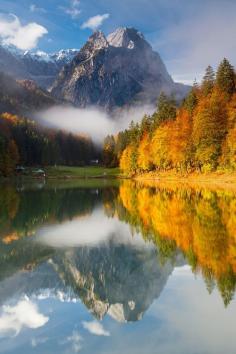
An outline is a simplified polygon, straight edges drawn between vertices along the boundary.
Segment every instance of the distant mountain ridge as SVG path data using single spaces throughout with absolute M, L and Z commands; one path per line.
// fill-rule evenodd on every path
M 64 65 L 68 64 L 79 51 L 78 49 L 63 49 L 57 52 L 53 53 L 46 53 L 41 51 L 33 52 L 17 50 L 14 46 L 6 46 L 0 45 L 0 70 L 6 74 L 10 75 L 17 79 L 25 79 L 34 80 L 37 84 L 39 86 L 45 89 L 48 89 L 55 79 L 56 75 L 57 75 Z
M 0 45 L 0 72 L 11 76 L 17 80 L 33 80 L 41 89 L 49 91 L 48 95 L 53 97 L 58 101 L 67 102 L 79 107 L 97 106 L 107 110 L 146 104 L 155 104 L 162 90 L 169 95 L 173 94 L 177 100 L 183 99 L 189 90 L 189 86 L 175 83 L 169 74 L 159 54 L 153 50 L 151 46 L 145 39 L 142 33 L 133 28 L 120 28 L 106 37 L 101 31 L 95 31 L 81 49 L 64 49 L 52 54 L 39 51 L 34 53 L 21 51 L 12 46 L 6 46 Z
M 15 80 L 10 76 L 0 72 L 0 87 L 2 88 L 0 91 L 0 113 L 7 112 L 15 114 L 25 114 L 25 113 L 48 108 L 57 104 L 56 100 L 47 92 L 37 86 L 35 82 L 31 80 Z

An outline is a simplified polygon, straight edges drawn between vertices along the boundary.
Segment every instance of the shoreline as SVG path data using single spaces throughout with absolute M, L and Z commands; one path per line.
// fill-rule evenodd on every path
M 223 189 L 227 188 L 236 191 L 236 172 L 225 172 L 217 171 L 219 172 L 203 173 L 196 173 L 185 174 L 166 172 L 161 172 L 157 173 L 149 172 L 134 176 L 132 179 L 143 184 L 161 185 L 166 184 L 166 185 L 170 184 L 174 184 L 179 183 L 177 184 L 183 185 L 205 187 L 212 189 L 218 188 Z
M 174 185 L 185 185 L 191 187 L 206 187 L 212 189 L 217 189 L 215 188 L 236 190 L 236 172 L 226 172 L 220 171 L 208 173 L 197 173 L 197 172 L 186 174 L 188 173 L 183 174 L 171 171 L 161 172 L 150 172 L 139 174 L 132 176 L 122 175 L 121 172 L 108 174 L 86 174 L 86 167 L 84 173 L 73 174 L 68 174 L 66 166 L 64 170 L 59 173 L 48 173 L 46 177 L 37 176 L 22 176 L 4 177 L 0 177 L 0 181 L 17 181 L 21 180 L 30 181 L 60 181 L 105 180 L 130 180 L 145 185 L 155 186 Z

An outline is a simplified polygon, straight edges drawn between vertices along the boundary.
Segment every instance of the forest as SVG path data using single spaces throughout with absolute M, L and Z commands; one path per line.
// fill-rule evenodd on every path
M 103 161 L 106 166 L 119 166 L 126 175 L 132 176 L 151 171 L 176 171 L 181 173 L 202 172 L 207 172 L 219 170 L 232 171 L 236 170 L 236 78 L 234 68 L 227 59 L 223 59 L 215 73 L 212 67 L 208 66 L 200 85 L 195 82 L 190 92 L 180 105 L 176 104 L 174 97 L 169 97 L 162 93 L 159 98 L 156 111 L 150 116 L 144 116 L 140 124 L 132 122 L 127 130 L 120 132 L 116 136 L 110 135 L 105 138 L 103 148 Z
M 228 191 L 212 191 L 199 187 L 182 186 L 178 183 L 158 185 L 149 180 L 138 182 L 126 179 L 119 188 L 119 195 L 112 200 L 112 202 L 107 201 L 104 206 L 108 216 L 118 217 L 122 222 L 126 222 L 131 228 L 133 236 L 137 232 L 148 242 L 153 243 L 157 248 L 163 263 L 171 260 L 174 262 L 180 251 L 181 252 L 194 273 L 202 275 L 209 293 L 213 293 L 214 288 L 218 289 L 226 306 L 232 301 L 236 288 L 236 269 L 235 254 L 236 250 L 235 235 L 236 212 L 235 193 Z
M 215 73 L 212 67 L 208 66 L 200 85 L 195 82 L 187 97 L 180 103 L 176 103 L 174 97 L 169 97 L 162 92 L 159 97 L 156 110 L 152 115 L 145 115 L 140 123 L 131 122 L 129 128 L 114 135 L 108 135 L 104 141 L 102 155 L 103 164 L 107 167 L 119 167 L 126 176 L 133 176 L 148 172 L 171 171 L 183 173 L 221 171 L 234 171 L 236 167 L 236 77 L 234 68 L 227 59 L 223 59 Z M 34 121 L 11 113 L 1 113 L 0 118 L 0 176 L 7 176 L 14 175 L 17 165 L 30 166 L 45 166 L 56 165 L 79 166 L 88 165 L 98 153 L 89 137 L 43 127 Z
M 0 114 L 0 175 L 7 177 L 15 174 L 15 170 L 18 165 L 29 166 L 67 165 L 68 166 L 82 166 L 90 163 L 90 160 L 94 157 L 95 151 L 93 144 L 90 138 L 47 128 L 42 127 L 34 121 L 8 113 Z

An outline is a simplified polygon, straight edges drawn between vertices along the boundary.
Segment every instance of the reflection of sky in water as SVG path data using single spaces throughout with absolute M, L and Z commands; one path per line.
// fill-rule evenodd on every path
M 66 221 L 62 223 L 47 226 L 40 228 L 37 234 L 37 241 L 56 248 L 83 246 L 97 246 L 101 244 L 104 244 L 112 240 L 115 244 L 128 244 L 132 246 L 145 247 L 150 247 L 151 245 L 144 242 L 142 237 L 136 233 L 133 237 L 131 237 L 130 226 L 120 221 L 116 218 L 108 218 L 102 209 L 96 208 L 90 215 L 76 218 L 70 221 Z
M 216 292 L 209 296 L 201 279 L 194 279 L 190 269 L 185 266 L 181 268 L 175 269 L 159 299 L 154 302 L 141 321 L 130 323 L 120 323 L 113 320 L 108 314 L 101 323 L 94 319 L 81 302 L 68 302 L 53 298 L 46 298 L 39 300 L 33 296 L 29 299 L 20 299 L 11 307 L 17 328 L 17 333 L 8 332 L 4 331 L 4 317 L 6 320 L 6 311 L 1 314 L 0 323 L 1 342 L 0 353 L 23 353 L 101 353 L 128 354 L 160 353 L 164 354 L 177 353 L 211 353 L 220 354 L 224 352 L 228 354 L 235 353 L 235 317 L 234 313 L 235 305 L 234 300 L 226 311 L 219 296 Z M 22 316 L 22 306 L 28 306 L 27 315 Z
M 128 223 L 123 222 L 116 217 L 107 217 L 102 204 L 96 204 L 95 208 L 87 209 L 77 217 L 75 212 L 69 221 L 66 216 L 61 223 L 52 218 L 48 224 L 37 226 L 35 236 L 19 240 L 19 252 L 25 251 L 23 262 L 17 266 L 18 258 L 9 258 L 12 262 L 13 270 L 9 276 L 2 276 L 0 284 L 0 353 L 19 354 L 50 354 L 54 353 L 63 354 L 83 353 L 120 354 L 235 354 L 236 341 L 235 332 L 235 303 L 233 299 L 226 309 L 219 292 L 216 288 L 210 296 L 207 291 L 206 286 L 200 274 L 195 277 L 178 249 L 174 258 L 162 264 L 159 249 L 150 242 L 145 243 L 141 235 L 136 232 L 132 232 Z M 93 309 L 96 314 L 100 314 L 101 322 L 91 313 Z M 14 244 L 3 245 L 10 248 L 14 253 Z M 91 298 L 87 299 L 88 294 L 82 290 L 90 291 Z M 31 250 L 34 254 L 30 257 Z

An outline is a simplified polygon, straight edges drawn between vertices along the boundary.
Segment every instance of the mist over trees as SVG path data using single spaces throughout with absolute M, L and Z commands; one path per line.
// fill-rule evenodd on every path
M 113 166 L 116 162 L 126 174 L 132 175 L 144 172 L 173 170 L 183 172 L 191 172 L 195 171 L 208 172 L 218 169 L 231 170 L 236 170 L 236 95 L 235 70 L 226 58 L 220 64 L 215 75 L 211 66 L 207 67 L 206 72 L 200 85 L 195 83 L 192 89 L 179 107 L 175 103 L 173 97 L 167 97 L 164 93 L 160 94 L 156 112 L 150 116 L 145 116 L 140 124 L 131 123 L 129 128 L 116 136 L 105 139 L 103 151 L 104 163 L 109 166 Z
M 36 166 L 53 165 L 58 164 L 72 166 L 82 166 L 90 163 L 90 160 L 94 157 L 95 151 L 93 144 L 90 138 L 45 128 L 40 127 L 37 123 L 31 120 L 19 117 L 8 113 L 0 114 L 0 175 L 6 176 L 10 176 L 14 174 L 16 166 L 20 164 L 26 166 Z

